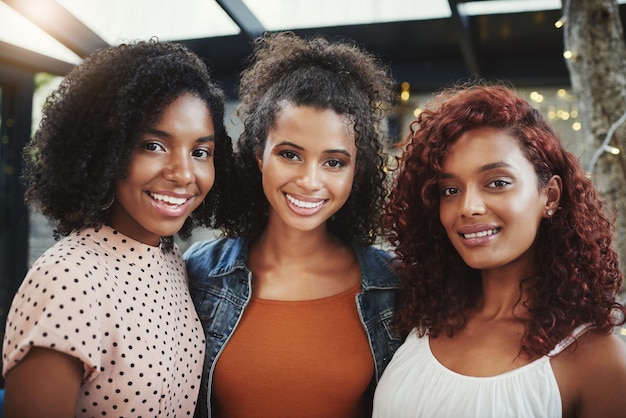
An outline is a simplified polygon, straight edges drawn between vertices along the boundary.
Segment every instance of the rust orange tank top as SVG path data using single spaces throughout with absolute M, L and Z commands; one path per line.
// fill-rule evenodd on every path
M 361 323 L 354 298 L 360 289 L 358 285 L 346 291 L 323 299 L 303 301 L 283 301 L 252 299 L 238 326 L 217 362 L 213 380 L 212 416 L 219 418 L 256 418 L 307 417 L 342 418 L 370 416 L 369 406 L 371 402 L 366 393 L 374 374 L 374 364 L 366 333 Z

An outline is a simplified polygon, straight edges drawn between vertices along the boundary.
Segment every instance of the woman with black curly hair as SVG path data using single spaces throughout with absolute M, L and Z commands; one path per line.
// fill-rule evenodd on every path
M 392 244 L 397 245 L 403 288 L 397 323 L 401 331 L 411 333 L 397 351 L 377 387 L 374 402 L 374 417 L 483 417 L 624 417 L 626 413 L 626 346 L 611 330 L 624 323 L 625 307 L 615 299 L 623 280 L 616 254 L 611 247 L 613 229 L 597 193 L 575 156 L 565 150 L 560 140 L 536 109 L 504 85 L 478 82 L 446 89 L 427 105 L 412 127 L 383 222 Z
M 232 146 L 224 127 L 224 96 L 211 80 L 204 62 L 181 45 L 153 40 L 105 48 L 95 52 L 69 73 L 45 103 L 41 125 L 25 151 L 26 200 L 50 219 L 60 240 L 35 262 L 17 293 L 8 316 L 3 351 L 3 372 L 6 377 L 6 416 L 27 417 L 140 416 L 180 416 L 194 413 L 200 381 L 205 345 L 201 326 L 190 297 L 182 254 L 171 237 L 177 233 L 188 236 L 194 225 L 219 226 L 215 221 L 232 161 Z
M 227 238 L 194 244 L 184 255 L 189 274 L 192 296 L 204 328 L 208 351 L 196 416 L 239 417 L 362 417 L 370 415 L 373 387 L 401 340 L 389 331 L 398 279 L 390 266 L 388 254 L 371 246 L 378 231 L 378 219 L 385 194 L 380 123 L 385 107 L 389 105 L 393 86 L 386 69 L 372 56 L 349 42 L 330 42 L 322 38 L 303 39 L 290 33 L 278 33 L 259 38 L 249 67 L 242 74 L 240 86 L 240 113 L 245 125 L 235 154 L 239 197 L 224 223 Z

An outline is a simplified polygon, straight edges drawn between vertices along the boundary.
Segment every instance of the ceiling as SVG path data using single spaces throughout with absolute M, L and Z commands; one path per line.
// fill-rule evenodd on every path
M 18 29 L 9 31 L 13 39 L 3 38 L 1 28 L 6 26 L 1 16 L 9 14 L 0 12 L 0 65 L 9 65 L 33 72 L 43 71 L 61 75 L 96 48 L 134 38 L 154 36 L 183 43 L 200 55 L 213 68 L 213 77 L 220 81 L 230 97 L 236 97 L 237 78 L 250 52 L 253 38 L 266 30 L 291 30 L 304 36 L 320 34 L 330 38 L 349 38 L 377 55 L 389 65 L 397 81 L 410 83 L 411 91 L 431 91 L 451 82 L 476 75 L 488 78 L 506 79 L 518 86 L 569 86 L 569 76 L 563 55 L 563 32 L 554 25 L 561 17 L 560 0 L 483 0 L 479 1 L 445 0 L 384 0 L 365 0 L 215 0 L 3 0 L 0 5 L 16 15 L 6 18 L 20 30 L 29 25 L 44 35 L 36 44 L 39 50 L 19 44 L 35 35 L 20 35 Z M 154 25 L 144 33 L 134 31 L 147 23 Z M 116 28 L 117 39 L 105 34 L 107 28 Z M 61 44 L 62 54 L 52 54 L 54 43 Z M 178 31 L 173 35 L 165 35 L 165 29 Z

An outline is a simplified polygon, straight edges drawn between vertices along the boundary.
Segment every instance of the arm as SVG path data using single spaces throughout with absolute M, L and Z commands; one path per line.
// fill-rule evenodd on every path
M 575 408 L 577 417 L 584 418 L 602 417 L 607 418 L 626 417 L 626 344 L 614 335 L 597 337 L 585 350 L 585 355 L 579 364 L 582 372 L 580 383 L 579 402 Z
M 9 418 L 28 418 L 47 417 L 51 418 L 74 417 L 84 368 L 79 360 L 66 354 L 45 348 L 33 347 L 22 361 L 7 373 L 5 381 L 5 396 L 4 417 Z

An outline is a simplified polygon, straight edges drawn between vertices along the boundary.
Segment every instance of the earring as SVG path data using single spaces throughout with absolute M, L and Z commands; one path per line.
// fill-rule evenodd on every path
M 109 202 L 108 202 L 100 207 L 100 209 L 101 211 L 105 211 L 109 209 L 112 205 L 115 199 L 115 195 L 113 193 L 112 197 Z
M 552 217 L 554 213 L 555 212 L 551 209 L 548 209 L 547 212 L 546 212 L 549 217 Z

